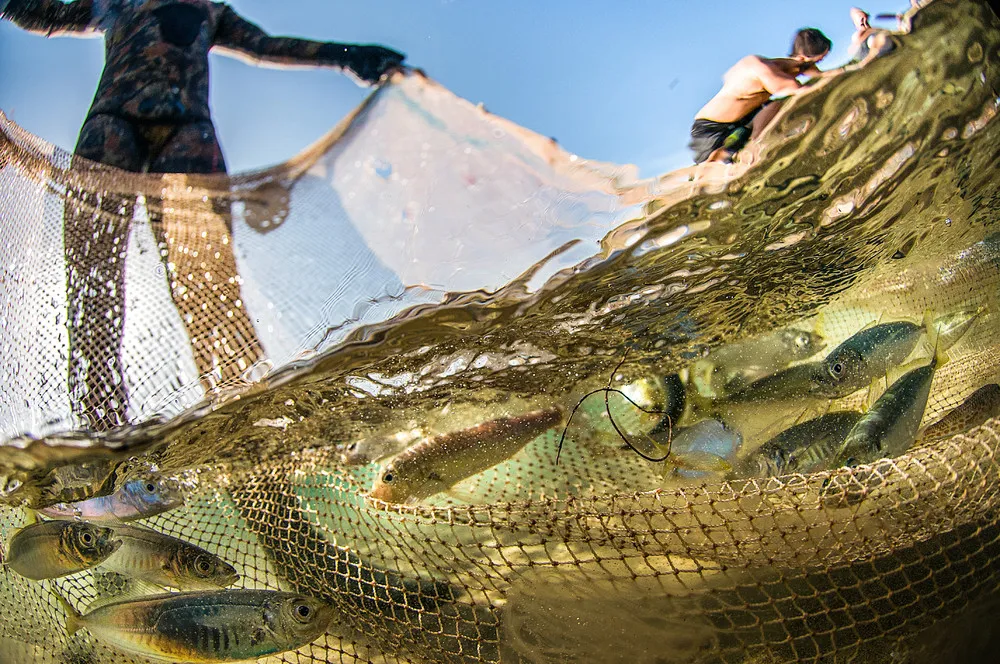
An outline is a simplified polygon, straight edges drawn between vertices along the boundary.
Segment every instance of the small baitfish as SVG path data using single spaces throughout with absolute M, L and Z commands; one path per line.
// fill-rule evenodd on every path
M 369 463 L 376 462 L 398 453 L 425 435 L 421 429 L 416 428 L 406 431 L 398 432 L 394 434 L 378 435 L 351 441 L 341 447 L 342 451 L 340 455 L 341 462 L 348 466 L 364 465 Z
M 501 417 L 470 428 L 426 438 L 412 445 L 385 464 L 370 493 L 372 498 L 392 503 L 414 502 L 447 490 L 458 482 L 506 461 L 536 437 L 565 421 L 561 407 L 555 406 L 516 416 Z
M 215 555 L 202 548 L 180 539 L 146 528 L 125 524 L 111 526 L 115 537 L 122 542 L 122 546 L 100 565 L 104 569 L 161 586 L 185 591 L 218 589 L 230 586 L 240 578 L 233 567 Z
M 766 442 L 737 466 L 733 474 L 736 478 L 764 478 L 796 473 L 811 473 L 827 468 L 832 462 L 846 437 L 864 415 L 859 411 L 841 411 L 828 413 L 793 426 Z
M 896 321 L 865 328 L 840 344 L 822 360 L 793 366 L 756 381 L 731 397 L 731 401 L 774 401 L 801 398 L 816 398 L 831 399 L 844 397 L 870 385 L 872 381 L 902 363 L 915 347 L 925 327 L 908 321 Z
M 81 615 L 64 599 L 59 597 L 67 613 L 66 628 L 68 635 L 85 628 L 98 640 L 124 651 L 143 657 L 179 662 L 215 663 L 248 660 L 297 649 L 313 641 L 326 631 L 333 617 L 333 609 L 317 599 L 279 591 L 234 589 L 158 595 L 106 604 Z
M 739 432 L 716 419 L 704 419 L 692 425 L 674 430 L 673 435 L 669 437 L 669 446 L 670 454 L 665 462 L 675 475 L 690 479 L 701 479 L 730 471 L 742 444 L 742 437 Z M 651 438 L 658 443 L 660 449 L 665 450 L 668 438 L 662 434 L 650 434 Z
M 961 404 L 934 423 L 926 427 L 921 435 L 921 439 L 926 442 L 930 442 L 968 431 L 982 424 L 992 417 L 1000 413 L 1000 385 L 994 384 L 989 384 L 978 389 Z
M 882 458 L 899 456 L 915 441 L 926 406 L 934 374 L 940 362 L 936 357 L 930 363 L 907 372 L 889 386 L 868 411 L 849 432 L 835 458 L 833 467 L 861 465 Z
M 121 522 L 145 518 L 171 510 L 183 504 L 183 498 L 177 483 L 161 478 L 146 478 L 128 481 L 117 491 L 107 496 L 97 497 L 74 503 L 61 503 L 38 510 L 41 514 L 55 518 L 78 518 L 93 522 Z
M 807 359 L 821 351 L 826 346 L 823 338 L 816 333 L 797 329 L 787 328 L 755 337 L 738 341 L 715 349 L 705 358 L 695 363 L 690 370 L 691 382 L 702 396 L 713 399 L 741 390 L 754 381 L 778 371 L 795 362 Z
M 89 523 L 78 521 L 53 520 L 35 523 L 19 530 L 11 539 L 6 559 L 7 565 L 20 575 L 33 580 L 54 579 L 94 567 L 112 555 L 122 544 L 121 540 L 116 538 L 112 529 Z

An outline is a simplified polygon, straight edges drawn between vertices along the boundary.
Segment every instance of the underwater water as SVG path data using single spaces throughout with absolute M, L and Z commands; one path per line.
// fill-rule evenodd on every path
M 699 369 L 731 345 L 787 328 L 811 332 L 822 344 L 794 361 L 813 361 L 865 329 L 968 312 L 973 324 L 949 342 L 917 419 L 930 425 L 1000 377 L 1000 198 L 995 166 L 999 152 L 1000 22 L 982 2 L 938 0 L 919 11 L 894 53 L 837 78 L 783 110 L 752 163 L 690 170 L 640 182 L 613 165 L 582 162 L 518 126 L 484 113 L 416 74 L 397 77 L 319 145 L 275 169 L 230 179 L 124 176 L 84 166 L 6 122 L 0 150 L 0 207 L 5 223 L 3 367 L 0 539 L 6 545 L 34 507 L 118 489 L 127 479 L 151 474 L 177 483 L 185 503 L 144 520 L 149 527 L 205 548 L 238 570 L 236 588 L 298 592 L 333 607 L 331 626 L 312 643 L 273 656 L 285 662 L 565 662 L 990 661 L 1000 558 L 1000 420 L 911 447 L 889 459 L 780 477 L 741 477 L 726 470 L 780 431 L 831 410 L 869 410 L 892 381 L 888 368 L 843 396 L 817 398 L 803 389 L 781 400 L 717 406 L 694 386 Z M 85 629 L 70 637 L 54 590 L 79 611 L 131 588 L 129 576 L 89 569 L 50 581 L 32 582 L 5 566 L 0 577 L 0 659 L 69 662 L 142 661 Z M 687 394 L 676 431 L 719 416 L 738 443 L 718 431 L 709 452 L 729 459 L 724 465 L 691 467 L 658 461 L 638 456 L 610 426 L 601 392 L 586 398 L 565 427 L 528 424 L 524 414 L 559 413 L 560 425 L 587 394 L 609 384 L 651 411 L 668 409 L 675 372 Z M 353 464 L 343 457 L 352 442 L 375 440 L 393 454 L 416 440 L 498 422 L 529 431 L 526 440 L 487 462 L 453 453 L 435 472 L 459 478 L 410 500 L 380 502 L 369 494 L 389 468 L 379 452 Z M 73 214 L 99 222 L 109 257 L 121 253 L 123 294 L 96 264 L 75 278 L 68 221 Z M 664 450 L 642 436 L 660 421 L 611 392 L 607 406 L 632 442 L 651 457 Z M 81 291 L 112 284 L 90 310 L 65 289 L 78 277 Z M 927 363 L 941 346 L 924 339 L 902 357 Z M 128 426 L 100 430 L 119 415 Z M 86 410 L 98 393 L 111 400 Z

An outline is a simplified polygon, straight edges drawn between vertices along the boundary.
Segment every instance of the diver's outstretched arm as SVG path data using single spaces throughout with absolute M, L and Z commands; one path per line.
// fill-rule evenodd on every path
M 405 54 L 377 45 L 343 44 L 285 37 L 272 37 L 256 25 L 242 18 L 226 5 L 217 29 L 214 45 L 257 64 L 324 66 L 341 68 L 350 72 L 362 80 L 371 83 L 377 82 L 381 75 L 390 69 L 400 65 L 405 58 Z
M 23 29 L 46 36 L 51 36 L 60 34 L 90 32 L 94 30 L 93 11 L 93 0 L 77 0 L 67 3 L 56 0 L 0 0 L 0 17 L 7 18 Z

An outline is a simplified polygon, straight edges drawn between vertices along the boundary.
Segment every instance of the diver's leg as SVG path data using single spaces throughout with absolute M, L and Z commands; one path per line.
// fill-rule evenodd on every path
M 209 120 L 182 125 L 177 128 L 156 155 L 152 155 L 149 171 L 155 173 L 176 173 L 199 174 L 226 173 L 225 160 L 215 134 L 214 126 Z
M 121 117 L 105 114 L 100 114 L 89 117 L 82 127 L 74 153 L 78 157 L 82 157 L 127 171 L 137 172 L 141 170 L 145 150 L 136 128 L 132 123 Z
M 240 292 L 239 277 L 231 239 L 231 219 L 226 192 L 206 191 L 207 200 L 196 197 L 162 206 L 154 205 L 149 210 L 151 224 L 169 267 L 168 275 L 173 299 L 186 328 L 203 387 L 210 394 L 239 384 L 243 373 L 263 357 L 263 352 Z M 158 172 L 210 173 L 224 172 L 225 165 L 210 121 L 181 126 L 151 163 L 150 170 Z M 220 201 L 213 200 L 212 193 L 223 194 Z
M 124 292 L 125 260 L 133 208 L 133 198 L 99 191 L 67 191 L 64 208 L 64 242 L 67 282 L 69 356 L 68 365 L 68 386 L 72 408 L 76 416 L 91 430 L 107 430 L 126 424 L 127 394 L 121 353 L 125 312 Z M 74 167 L 80 168 L 79 157 L 130 170 L 137 170 L 141 160 L 141 149 L 135 129 L 127 121 L 113 116 L 99 115 L 87 120 L 81 131 L 74 158 Z

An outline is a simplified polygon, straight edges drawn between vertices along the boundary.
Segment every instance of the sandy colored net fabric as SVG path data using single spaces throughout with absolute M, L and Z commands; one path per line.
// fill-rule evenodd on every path
M 575 159 L 547 140 L 478 109 L 418 75 L 396 78 L 311 150 L 272 170 L 230 178 L 128 175 L 77 162 L 4 119 L 0 136 L 2 407 L 0 541 L 25 522 L 24 505 L 43 504 L 54 466 L 98 459 L 120 461 L 119 481 L 152 468 L 183 483 L 188 501 L 146 525 L 206 547 L 238 568 L 241 587 L 294 590 L 326 600 L 338 615 L 323 638 L 267 661 L 292 662 L 967 662 L 995 653 L 996 592 L 1000 577 L 998 503 L 1000 420 L 859 468 L 759 480 L 680 480 L 628 451 L 594 407 L 572 422 L 557 464 L 558 428 L 538 437 L 512 458 L 416 505 L 388 505 L 368 498 L 378 465 L 345 466 L 340 452 L 353 439 L 416 429 L 438 433 L 554 405 L 569 409 L 585 393 L 604 384 L 628 348 L 613 386 L 683 370 L 712 348 L 785 325 L 815 331 L 832 347 L 874 321 L 923 319 L 925 312 L 984 311 L 935 375 L 924 422 L 936 421 L 981 386 L 1000 381 L 1000 238 L 996 228 L 1000 25 L 983 2 L 939 0 L 919 12 L 894 53 L 859 73 L 837 78 L 783 111 L 752 169 L 724 167 L 637 183 L 629 172 Z M 51 582 L 30 582 L 5 567 L 0 578 L 0 661 L 135 662 L 84 632 L 68 638 L 53 587 L 80 610 L 129 583 L 123 578 L 88 571 Z M 830 405 L 798 403 L 755 420 L 763 430 L 780 429 L 816 408 L 861 406 L 864 390 Z

